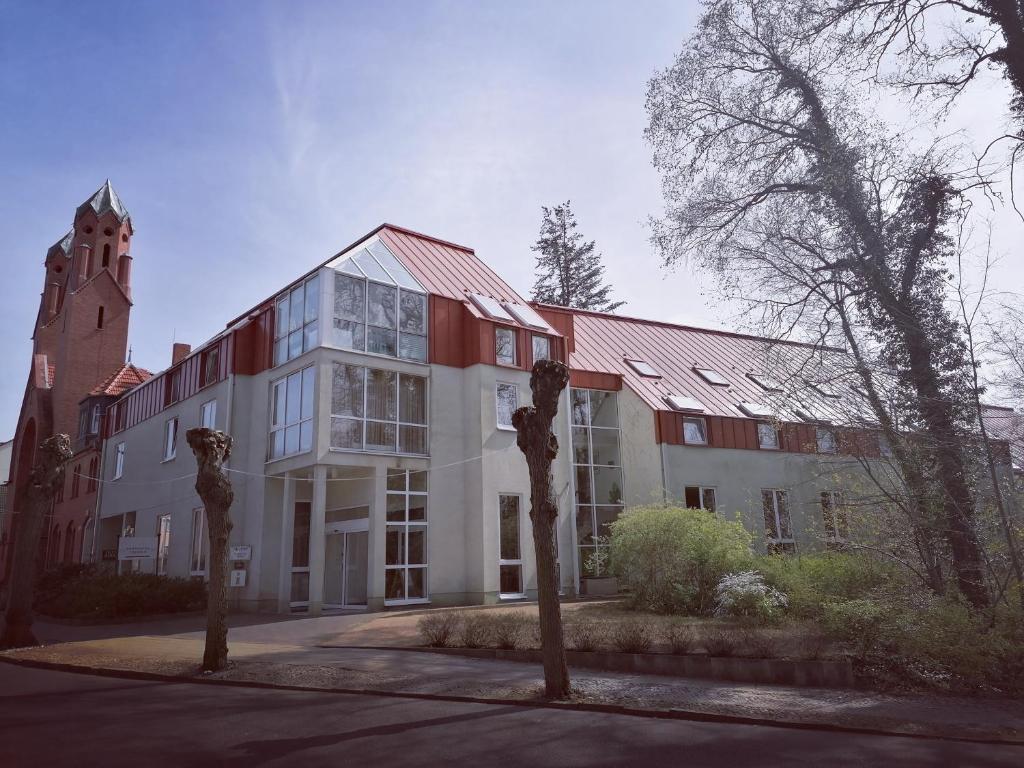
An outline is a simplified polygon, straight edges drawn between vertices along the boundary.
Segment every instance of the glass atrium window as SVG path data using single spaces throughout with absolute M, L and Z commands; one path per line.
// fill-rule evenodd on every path
M 342 363 L 335 363 L 333 370 L 331 436 L 330 447 L 334 449 L 424 455 L 428 453 L 427 404 L 427 378 Z
M 318 342 L 319 276 L 314 275 L 279 297 L 276 303 L 275 341 L 274 348 L 274 364 L 279 365 L 297 357 L 315 347 Z
M 427 297 L 424 289 L 382 242 L 377 241 L 335 265 L 333 328 L 330 343 L 337 347 L 421 362 L 427 361 Z

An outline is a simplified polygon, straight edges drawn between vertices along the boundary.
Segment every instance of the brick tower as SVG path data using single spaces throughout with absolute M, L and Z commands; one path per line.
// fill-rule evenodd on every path
M 14 442 L 10 479 L 12 492 L 0 547 L 0 572 L 5 578 L 9 570 L 13 539 L 17 531 L 17 515 L 37 447 L 44 438 L 62 432 L 70 435 L 75 456 L 69 465 L 66 487 L 58 496 L 40 548 L 41 565 L 80 560 L 88 521 L 94 519 L 99 451 L 104 405 L 126 388 L 144 377 L 142 372 L 125 363 L 131 302 L 131 266 L 130 245 L 133 232 L 131 218 L 108 180 L 76 210 L 72 229 L 46 252 L 44 283 L 33 334 L 33 352 Z

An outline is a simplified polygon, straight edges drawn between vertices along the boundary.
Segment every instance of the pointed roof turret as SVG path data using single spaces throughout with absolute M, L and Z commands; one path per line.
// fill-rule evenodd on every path
M 101 216 L 108 211 L 112 211 L 120 221 L 130 218 L 127 210 L 122 203 L 113 188 L 108 178 L 101 187 L 85 202 L 76 209 L 76 220 L 86 207 L 91 207 L 97 216 Z
M 75 233 L 74 227 L 72 227 L 64 237 L 48 249 L 48 253 L 59 248 L 67 258 L 71 256 L 73 240 Z

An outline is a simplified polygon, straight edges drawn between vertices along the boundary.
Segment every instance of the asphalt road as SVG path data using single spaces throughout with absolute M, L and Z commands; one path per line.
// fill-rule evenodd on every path
M 619 715 L 381 697 L 130 680 L 30 669 L 0 662 L 0 766 L 7 768 L 62 766 L 349 766 L 635 766 L 862 766 L 1024 766 L 1024 748 L 736 725 L 696 723 Z

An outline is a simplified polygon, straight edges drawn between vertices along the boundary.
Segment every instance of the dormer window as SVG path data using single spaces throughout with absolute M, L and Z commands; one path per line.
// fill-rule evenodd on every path
M 181 393 L 180 385 L 181 381 L 181 368 L 177 367 L 165 375 L 165 382 L 164 405 L 167 406 L 176 402 L 180 399 Z
M 704 417 L 683 417 L 683 433 L 684 443 L 688 445 L 707 445 L 707 435 L 706 422 Z
M 661 374 L 645 361 L 637 359 L 624 358 L 624 362 L 637 373 L 641 376 L 647 378 L 661 378 Z
M 715 370 L 708 368 L 694 367 L 692 370 L 708 383 L 717 386 L 729 386 L 730 382 L 723 376 Z
M 517 344 L 517 333 L 514 329 L 501 326 L 495 326 L 495 357 L 497 364 L 504 365 L 513 366 L 517 364 L 517 356 L 516 352 Z
M 89 430 L 89 434 L 94 435 L 99 434 L 102 415 L 102 410 L 101 405 L 97 403 L 92 406 L 91 413 Z
M 829 386 L 824 384 L 810 384 L 811 388 L 821 395 L 833 399 L 840 399 L 840 394 Z

